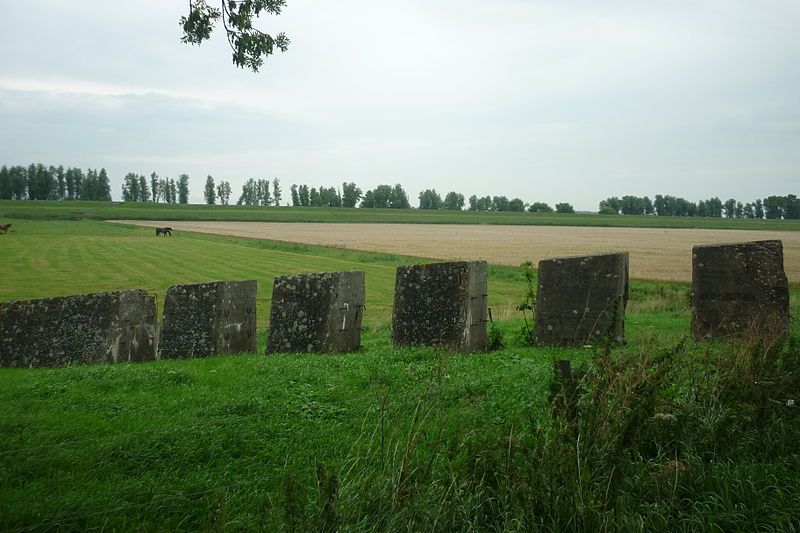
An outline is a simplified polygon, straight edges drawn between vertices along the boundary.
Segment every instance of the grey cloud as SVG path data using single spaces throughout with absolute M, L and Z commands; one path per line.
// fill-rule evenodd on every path
M 222 35 L 198 49 L 179 44 L 177 22 L 186 5 L 149 0 L 133 4 L 98 1 L 35 0 L 10 5 L 0 26 L 0 50 L 15 52 L 0 54 L 0 162 L 58 162 L 82 166 L 106 164 L 118 178 L 126 172 L 192 173 L 198 183 L 207 172 L 231 180 L 235 188 L 247 177 L 277 176 L 287 183 L 334 184 L 349 178 L 368 188 L 382 182 L 402 182 L 412 195 L 426 187 L 480 194 L 500 194 L 550 202 L 570 200 L 580 209 L 593 209 L 605 195 L 670 193 L 695 198 L 717 195 L 749 199 L 765 194 L 793 192 L 800 163 L 800 41 L 795 36 L 800 4 L 782 0 L 722 0 L 659 2 L 569 0 L 557 3 L 513 0 L 381 3 L 353 0 L 335 2 L 290 0 L 283 16 L 262 20 L 263 29 L 287 32 L 294 41 L 288 53 L 271 58 L 260 76 L 233 69 Z

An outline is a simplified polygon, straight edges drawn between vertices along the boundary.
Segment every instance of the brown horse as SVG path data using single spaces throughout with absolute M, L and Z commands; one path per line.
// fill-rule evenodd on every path
M 162 234 L 166 236 L 168 235 L 171 236 L 172 231 L 172 227 L 157 227 L 155 228 L 156 232 L 156 236 L 158 236 Z
M 0 225 L 0 234 L 6 234 L 12 225 L 11 223 L 7 224 L 4 224 Z

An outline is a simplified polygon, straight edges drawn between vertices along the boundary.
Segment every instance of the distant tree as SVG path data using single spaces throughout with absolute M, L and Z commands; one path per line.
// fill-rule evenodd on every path
M 11 188 L 10 173 L 8 167 L 4 164 L 0 169 L 0 199 L 4 199 L 9 200 L 12 198 Z
M 655 211 L 658 216 L 672 216 L 673 214 L 671 206 L 669 200 L 669 196 L 665 197 L 659 194 L 655 196 L 654 205 Z
M 28 199 L 35 200 L 43 200 L 54 199 L 57 193 L 57 183 L 55 177 L 55 173 L 40 163 L 38 164 L 32 164 L 28 167 L 27 176 L 27 193 Z
M 361 203 L 361 208 L 390 208 L 401 209 L 410 208 L 410 206 L 407 195 L 400 184 L 396 184 L 394 187 L 387 185 L 378 185 L 375 189 L 366 191 Z
M 76 168 L 73 175 L 74 179 L 75 195 L 74 199 L 79 200 L 83 199 L 84 183 L 85 176 L 82 170 L 78 168 Z
M 328 207 L 342 207 L 343 203 L 342 197 L 335 187 L 324 188 L 326 187 L 320 187 L 320 195 L 322 200 L 323 206 Z
M 398 183 L 392 188 L 389 201 L 389 207 L 399 209 L 406 209 L 410 208 L 410 204 L 407 195 L 402 186 Z
M 462 210 L 465 204 L 465 199 L 463 195 L 454 191 L 450 191 L 445 197 L 443 204 L 444 209 L 451 210 Z
M 242 191 L 236 205 L 254 206 L 258 205 L 258 200 L 257 198 L 255 181 L 253 178 L 249 178 L 242 186 Z
M 524 212 L 526 206 L 524 202 L 519 198 L 515 198 L 510 200 L 508 204 L 508 210 L 514 212 Z
M 47 168 L 48 180 L 48 191 L 47 200 L 55 200 L 59 199 L 58 194 L 57 167 L 51 165 Z
M 140 183 L 139 188 L 140 196 L 138 201 L 142 202 L 146 202 L 150 201 L 151 196 L 150 195 L 150 191 L 146 177 L 143 175 L 139 176 Z
M 683 198 L 679 198 L 668 195 L 664 196 L 660 195 L 656 195 L 654 203 L 655 214 L 659 216 L 697 216 L 698 212 L 698 205 Z M 713 208 L 713 201 L 711 205 L 706 200 L 706 210 Z
M 765 214 L 762 200 L 761 199 L 757 199 L 754 203 L 754 212 L 755 218 L 760 220 L 764 218 Z
M 95 169 L 87 169 L 86 175 L 83 184 L 82 199 L 87 200 L 99 200 L 101 195 L 100 177 L 98 171 Z M 141 200 L 142 192 L 141 187 L 140 188 L 139 193 Z M 141 179 L 139 184 L 141 185 Z
M 97 174 L 95 169 L 87 169 L 82 182 L 81 193 L 81 200 L 94 200 L 94 190 L 97 179 Z M 137 185 L 137 194 L 141 194 Z M 140 196 L 137 196 L 138 199 Z
M 786 197 L 784 213 L 784 218 L 793 220 L 800 219 L 800 199 L 798 199 L 796 195 L 791 194 Z
M 178 191 L 178 202 L 181 204 L 188 204 L 189 190 L 189 176 L 186 174 L 181 174 L 179 177 L 177 189 Z
M 755 214 L 754 207 L 752 203 L 749 202 L 744 205 L 743 212 L 743 218 L 751 219 L 755 218 Z
M 55 170 L 57 181 L 57 199 L 62 200 L 66 198 L 66 193 L 65 170 L 63 165 L 59 165 Z
M 282 198 L 282 191 L 279 180 L 277 177 L 272 180 L 273 199 L 273 203 L 275 206 L 279 206 Z
M 128 173 L 124 178 L 122 186 L 122 197 L 124 202 L 137 202 L 139 198 L 139 181 L 138 176 L 134 173 Z
M 492 209 L 492 199 L 490 196 L 480 197 L 480 198 L 474 195 L 470 199 L 470 210 L 479 211 L 488 211 Z M 474 198 L 474 205 L 473 203 L 473 197 Z M 473 210 L 473 205 L 475 206 Z
M 493 211 L 509 211 L 509 199 L 505 196 L 494 196 L 491 201 L 491 205 L 490 209 Z
M 26 199 L 27 189 L 27 179 L 25 167 L 19 165 L 9 168 L 9 186 L 11 190 L 11 197 L 15 200 L 22 200 Z
M 674 199 L 675 203 L 675 214 L 678 216 L 696 216 L 697 212 L 697 205 L 683 198 L 679 197 Z M 709 205 L 707 201 L 707 207 Z
M 176 185 L 176 181 L 170 178 L 166 178 L 160 181 L 160 186 L 163 192 L 165 202 L 171 204 L 179 203 L 179 196 L 180 184 Z M 184 203 L 188 203 L 188 175 L 187 177 L 186 192 L 187 202 L 181 202 Z
M 215 204 L 216 193 L 214 179 L 211 175 L 208 175 L 207 178 L 204 191 L 204 196 L 206 204 L 211 205 Z
M 266 179 L 260 179 L 256 180 L 250 177 L 242 186 L 242 192 L 237 203 L 238 205 L 255 206 L 270 206 L 272 202 L 270 192 L 270 180 Z
M 645 214 L 645 202 L 643 198 L 631 195 L 624 195 L 621 200 L 621 212 L 625 215 L 641 215 Z
M 622 207 L 622 201 L 617 197 L 610 197 L 606 199 L 601 201 L 599 205 L 599 212 L 602 214 L 620 214 Z
M 362 197 L 362 191 L 355 183 L 349 182 L 344 182 L 342 185 L 342 207 L 353 208 L 357 206 L 358 202 Z
M 259 179 L 255 181 L 255 188 L 257 201 L 257 205 L 261 206 L 266 207 L 271 205 L 270 180 L 266 179 Z
M 765 213 L 765 217 L 768 219 L 780 219 L 784 218 L 786 203 L 786 197 L 778 196 L 773 195 L 768 197 L 763 200 L 763 205 Z
M 309 206 L 314 207 L 322 207 L 322 200 L 320 195 L 316 188 L 312 187 L 309 192 Z
M 216 188 L 217 197 L 220 201 L 220 205 L 228 205 L 231 194 L 231 187 L 228 181 L 221 180 L 217 185 Z
M 647 215 L 653 215 L 655 211 L 653 203 L 649 197 L 645 196 L 643 198 L 644 210 L 644 214 Z
M 437 193 L 435 189 L 427 189 L 419 193 L 419 209 L 440 209 L 443 203 L 441 196 Z
M 67 168 L 65 175 L 66 195 L 66 199 L 71 200 L 75 200 L 75 179 L 74 177 L 75 169 Z
M 153 171 L 150 176 L 150 185 L 152 201 L 155 203 L 157 203 L 163 199 L 166 202 L 164 195 L 163 185 L 164 181 L 160 179 L 157 173 Z
M 307 185 L 304 184 L 299 186 L 298 193 L 300 205 L 306 207 L 310 206 L 310 196 L 309 189 Z
M 723 205 L 722 201 L 717 197 L 706 200 L 706 206 L 707 216 L 711 217 L 720 218 L 722 217 Z
M 392 187 L 388 185 L 380 185 L 371 190 L 369 190 L 365 193 L 361 203 L 361 208 L 388 208 L 390 203 L 390 198 L 392 194 Z
M 574 213 L 574 209 L 572 205 L 568 203 L 559 203 L 555 204 L 556 213 Z
M 731 219 L 736 218 L 736 199 L 731 198 L 724 202 L 723 206 L 723 210 L 725 218 Z
M 39 200 L 39 187 L 37 175 L 36 170 L 36 165 L 32 163 L 28 166 L 25 177 L 26 185 L 26 195 L 29 200 Z
M 298 194 L 297 186 L 296 184 L 292 184 L 290 188 L 292 206 L 300 206 L 300 202 Z
M 367 190 L 362 199 L 360 204 L 360 208 L 376 208 L 376 204 L 375 193 L 371 190 Z
M 534 202 L 529 206 L 528 211 L 534 213 L 552 213 L 554 209 L 546 203 L 542 202 Z
M 159 178 L 156 174 L 155 186 L 159 199 L 165 203 L 169 204 L 174 202 L 172 193 L 171 182 L 170 178 Z M 152 188 L 153 176 L 151 173 L 151 186 Z M 156 201 L 154 196 L 154 202 Z

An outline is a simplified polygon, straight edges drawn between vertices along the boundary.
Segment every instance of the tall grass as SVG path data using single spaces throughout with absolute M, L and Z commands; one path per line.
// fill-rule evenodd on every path
M 438 359 L 406 425 L 384 423 L 385 396 L 375 404 L 381 415 L 372 425 L 365 424 L 343 463 L 316 467 L 325 475 L 300 498 L 287 487 L 281 513 L 271 513 L 271 524 L 278 528 L 359 531 L 429 530 L 434 531 L 645 531 L 753 530 L 790 531 L 800 529 L 800 475 L 797 443 L 800 436 L 800 411 L 789 402 L 800 390 L 800 355 L 796 337 L 780 345 L 759 335 L 726 345 L 709 345 L 702 358 L 681 343 L 666 349 L 647 344 L 625 352 L 602 349 L 573 374 L 552 376 L 548 415 L 503 420 L 476 420 L 472 426 L 454 422 L 448 414 L 446 395 L 440 384 L 448 364 L 446 355 Z

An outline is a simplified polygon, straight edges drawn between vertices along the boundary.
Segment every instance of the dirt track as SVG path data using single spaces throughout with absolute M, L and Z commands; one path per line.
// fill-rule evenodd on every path
M 119 221 L 125 223 L 146 226 L 168 226 L 180 230 L 302 243 L 443 259 L 484 259 L 497 264 L 518 265 L 527 259 L 536 262 L 542 258 L 613 251 L 629 251 L 631 255 L 631 275 L 636 278 L 681 281 L 691 281 L 691 248 L 695 244 L 735 242 L 780 238 L 783 242 L 787 275 L 792 283 L 800 283 L 800 232 L 719 230 L 528 226 L 468 225 L 288 223 L 246 222 Z

